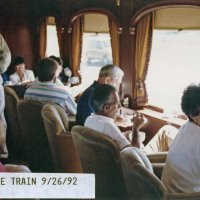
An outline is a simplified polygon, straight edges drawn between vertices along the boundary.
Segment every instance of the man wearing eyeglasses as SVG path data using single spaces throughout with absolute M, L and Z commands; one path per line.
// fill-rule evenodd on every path
M 120 107 L 121 107 L 120 100 L 117 89 L 114 87 L 110 85 L 106 84 L 102 84 L 95 90 L 94 91 L 91 97 L 91 105 L 94 111 L 87 119 L 86 119 L 84 127 L 85 126 L 99 132 L 101 132 L 109 137 L 114 140 L 114 141 L 118 146 L 120 150 L 121 150 L 127 146 L 131 146 L 131 141 L 129 140 L 127 136 L 132 132 L 130 131 L 122 133 L 115 123 L 115 120 Z M 141 116 L 136 116 L 134 119 L 133 131 L 133 135 L 138 135 L 139 130 L 143 125 L 145 123 L 145 119 Z

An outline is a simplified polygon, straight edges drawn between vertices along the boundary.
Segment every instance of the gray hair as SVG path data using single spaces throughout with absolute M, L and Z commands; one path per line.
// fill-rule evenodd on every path
M 118 66 L 110 64 L 108 65 L 106 65 L 101 68 L 99 73 L 99 77 L 104 77 L 108 76 L 112 78 L 113 80 L 118 79 L 122 79 L 123 75 L 124 77 L 124 73 Z

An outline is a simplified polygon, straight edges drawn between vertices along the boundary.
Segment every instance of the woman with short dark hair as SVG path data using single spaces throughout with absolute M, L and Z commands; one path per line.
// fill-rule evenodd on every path
M 14 68 L 15 72 L 9 76 L 10 80 L 12 83 L 13 84 L 17 84 L 17 85 L 28 82 L 31 82 L 35 80 L 35 77 L 32 70 L 27 70 L 25 67 L 25 63 L 24 58 L 23 58 L 19 56 L 15 58 L 14 59 L 12 65 Z
M 167 159 L 165 167 L 162 176 L 162 180 L 168 191 L 169 192 L 182 192 L 186 193 L 193 192 L 200 192 L 200 85 L 190 85 L 184 90 L 182 98 L 181 106 L 183 111 L 187 116 L 189 120 L 181 127 L 169 150 Z

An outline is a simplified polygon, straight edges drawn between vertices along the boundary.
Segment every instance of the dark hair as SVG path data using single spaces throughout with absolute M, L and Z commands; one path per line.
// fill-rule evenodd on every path
M 23 64 L 25 62 L 23 57 L 18 56 L 13 59 L 13 64 L 12 62 L 13 66 L 15 66 L 21 64 Z
M 63 66 L 63 60 L 59 57 L 57 57 L 53 55 L 52 55 L 48 57 L 56 61 L 57 61 L 60 66 Z
M 111 85 L 106 84 L 102 84 L 96 88 L 93 93 L 91 99 L 91 105 L 95 113 L 97 113 L 102 110 L 103 106 L 108 103 L 111 94 L 117 91 L 116 88 Z
M 46 81 L 50 81 L 54 78 L 56 71 L 58 67 L 58 63 L 54 60 L 50 58 L 45 58 L 43 59 L 42 59 L 38 62 L 37 67 L 37 73 L 39 81 L 43 82 Z
M 183 94 L 181 104 L 182 111 L 185 113 L 190 121 L 193 121 L 191 117 L 197 116 L 199 114 L 200 104 L 200 85 L 190 85 L 184 90 Z

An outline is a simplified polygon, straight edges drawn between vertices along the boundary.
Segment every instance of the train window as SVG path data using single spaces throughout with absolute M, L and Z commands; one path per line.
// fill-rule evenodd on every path
M 183 91 L 189 84 L 193 83 L 198 84 L 200 79 L 199 71 L 200 63 L 199 55 L 200 49 L 200 30 L 181 30 L 177 31 L 173 30 L 154 30 L 153 35 L 153 40 L 151 53 L 147 76 L 146 80 L 146 84 L 148 95 L 148 99 L 149 103 L 164 108 L 167 114 L 174 114 L 174 112 L 181 112 L 180 102 Z
M 82 76 L 82 83 L 84 88 L 86 88 L 93 83 L 93 81 L 97 79 L 98 77 L 99 71 L 102 66 L 106 64 L 112 63 L 112 54 L 110 38 L 110 34 L 102 33 L 95 34 L 93 33 L 84 33 L 83 36 L 83 41 L 82 56 L 81 63 L 80 67 Z
M 53 17 L 48 17 L 47 32 L 47 41 L 46 52 L 46 56 L 52 56 L 50 55 L 60 56 L 59 54 L 59 50 L 57 34 L 55 22 L 55 18 Z
M 97 79 L 98 77 L 99 71 L 101 67 L 107 64 L 112 63 L 112 56 L 111 39 L 109 29 L 108 15 L 97 13 L 87 13 L 83 15 L 84 22 L 83 29 L 83 35 L 82 52 L 80 68 L 81 73 L 82 77 L 82 84 L 83 88 L 86 88 L 93 83 L 93 81 Z

